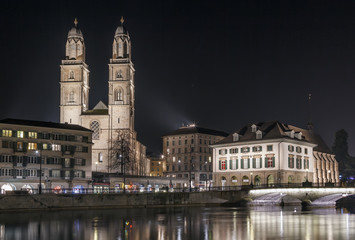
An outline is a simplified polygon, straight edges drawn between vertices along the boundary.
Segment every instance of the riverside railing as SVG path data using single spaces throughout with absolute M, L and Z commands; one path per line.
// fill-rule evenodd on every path
M 123 191 L 123 189 L 113 188 L 106 187 L 101 189 L 89 188 L 81 188 L 55 189 L 42 189 L 42 194 L 72 194 L 74 195 L 79 194 L 139 194 L 148 193 L 152 194 L 156 193 L 179 192 L 190 192 L 190 187 L 180 188 L 171 188 L 164 186 L 159 188 L 145 187 L 139 187 L 135 189 L 126 189 L 125 193 Z M 320 184 L 308 182 L 309 183 L 290 183 L 268 184 L 246 185 L 242 185 L 210 187 L 200 187 L 192 188 L 191 192 L 223 191 L 235 191 L 251 189 L 258 189 L 281 188 L 319 188 L 340 187 L 345 188 L 350 186 L 344 186 L 339 183 L 335 184 Z M 25 190 L 21 190 L 9 191 L 3 192 L 3 194 L 15 195 L 32 194 L 37 194 L 39 193 L 38 189 L 29 189 Z

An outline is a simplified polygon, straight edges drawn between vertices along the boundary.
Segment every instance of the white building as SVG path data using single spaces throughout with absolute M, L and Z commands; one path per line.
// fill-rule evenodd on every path
M 128 131 L 131 137 L 132 147 L 137 157 L 135 169 L 129 174 L 138 175 L 147 175 L 146 166 L 146 147 L 137 140 L 134 125 L 134 110 L 135 92 L 134 77 L 135 71 L 131 58 L 131 42 L 129 34 L 123 24 L 123 19 L 121 19 L 121 25 L 117 27 L 113 41 L 113 46 L 112 57 L 109 62 L 108 97 L 108 105 L 101 101 L 92 109 L 89 109 L 89 68 L 85 61 L 85 46 L 83 34 L 77 26 L 77 22 L 75 19 L 75 26 L 69 31 L 66 46 L 66 53 L 61 65 L 60 98 L 60 122 L 65 123 L 78 124 L 93 131 L 93 144 L 92 152 L 93 164 L 92 171 L 111 172 L 121 171 L 119 169 L 111 169 L 110 164 L 110 157 L 113 144 L 117 137 L 119 131 Z
M 326 146 L 322 139 L 311 130 L 305 130 L 275 121 L 273 122 L 264 122 L 256 124 L 250 124 L 244 127 L 217 143 L 213 145 L 213 160 L 214 186 L 221 186 L 258 185 L 264 184 L 270 186 L 278 184 L 298 184 L 307 181 L 322 184 L 328 182 L 338 182 L 338 165 L 334 156 Z

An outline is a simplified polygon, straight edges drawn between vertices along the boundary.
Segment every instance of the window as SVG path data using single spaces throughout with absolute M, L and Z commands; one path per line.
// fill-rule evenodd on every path
M 24 138 L 24 132 L 22 131 L 17 131 L 17 138 Z
M 273 145 L 267 145 L 267 151 L 273 151 Z
M 244 147 L 242 148 L 241 149 L 241 153 L 246 153 L 250 152 L 250 148 L 248 147 Z
M 309 159 L 308 158 L 304 158 L 304 169 L 309 169 Z
M 2 156 L 1 155 L 0 160 L 1 162 L 8 163 L 12 162 L 11 157 L 12 156 L 6 155 Z
M 167 141 L 166 144 L 167 147 L 169 147 L 169 141 Z
M 228 150 L 226 149 L 220 149 L 219 152 L 220 155 L 223 155 L 228 153 Z
M 98 121 L 92 121 L 90 125 L 90 129 L 93 131 L 92 135 L 92 139 L 96 140 L 99 139 L 100 135 L 99 130 L 100 132 L 100 128 L 99 123 Z
M 293 152 L 294 150 L 294 146 L 290 145 L 288 145 L 288 150 L 289 152 Z
M 56 144 L 52 144 L 52 151 L 61 151 L 61 145 Z
M 64 161 L 64 167 L 66 167 L 66 168 L 70 167 L 70 158 L 65 158 Z
M 17 148 L 17 151 L 22 151 L 23 149 L 23 143 L 21 142 L 17 142 L 17 146 L 16 144 Z
M 2 130 L 2 136 L 5 137 L 12 137 L 12 130 Z
M 253 152 L 258 152 L 262 151 L 262 146 L 255 146 L 252 148 Z
M 301 169 L 302 167 L 301 162 L 301 158 L 302 157 L 298 156 L 296 158 L 296 167 L 297 169 Z
M 289 155 L 288 160 L 288 167 L 290 168 L 294 168 L 294 156 L 293 155 Z
M 253 163 L 253 168 L 254 168 L 258 169 L 262 167 L 262 161 L 261 157 L 255 157 L 252 159 Z
M 207 157 L 209 158 L 209 162 L 211 162 L 211 158 L 212 160 L 211 156 Z
M 85 166 L 85 159 L 75 159 L 75 165 L 84 166 Z
M 123 99 L 123 93 L 122 89 L 118 89 L 118 91 L 116 88 L 115 93 L 115 101 L 122 101 Z
M 174 155 L 173 160 L 174 163 L 176 159 Z
M 219 163 L 219 170 L 226 170 L 226 160 L 220 160 Z
M 233 139 L 234 143 L 235 141 L 239 141 L 239 134 L 238 133 L 234 133 L 233 135 Z
M 238 153 L 238 148 L 232 148 L 234 149 L 230 149 L 230 154 L 233 154 Z
M 119 70 L 117 73 L 116 77 L 118 78 L 122 78 L 122 70 Z M 122 43 L 119 43 L 119 47 L 121 47 Z
M 306 147 L 304 150 L 305 155 L 306 154 L 308 154 L 308 149 Z
M 103 156 L 101 152 L 98 154 L 98 161 L 102 163 L 103 161 Z
M 301 147 L 297 146 L 296 148 L 296 152 L 299 153 L 303 152 L 302 151 Z
M 83 171 L 77 170 L 75 171 L 74 172 L 74 177 L 79 178 L 83 178 L 84 176 L 84 175 Z
M 28 150 L 36 150 L 37 148 L 37 143 L 28 143 Z
M 243 169 L 247 169 L 251 167 L 249 166 L 250 164 L 249 158 L 243 158 L 242 160 L 241 158 L 242 167 Z
M 71 71 L 69 73 L 69 79 L 74 79 L 74 73 L 75 72 Z M 75 46 L 74 45 L 74 47 L 75 47 Z
M 275 167 L 275 158 L 273 157 L 266 157 L 266 167 L 269 168 Z
M 75 103 L 75 95 L 74 91 L 72 91 L 69 93 L 69 97 L 68 102 L 71 103 Z
M 52 175 L 49 177 L 57 177 L 57 178 L 61 176 L 61 171 L 59 170 L 53 170 L 51 171 Z

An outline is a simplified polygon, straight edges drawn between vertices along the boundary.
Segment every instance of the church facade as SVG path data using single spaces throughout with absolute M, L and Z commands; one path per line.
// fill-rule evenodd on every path
M 98 172 L 120 172 L 123 168 L 113 168 L 113 161 L 119 161 L 119 156 L 113 155 L 113 148 L 120 132 L 124 132 L 129 135 L 130 146 L 134 153 L 133 167 L 131 167 L 128 173 L 134 175 L 147 175 L 146 152 L 146 147 L 137 140 L 137 135 L 134 126 L 135 108 L 134 110 L 135 92 L 134 78 L 135 70 L 131 58 L 131 42 L 129 34 L 123 24 L 123 18 L 121 18 L 121 25 L 117 27 L 113 41 L 112 57 L 109 61 L 108 98 L 107 105 L 101 100 L 93 109 L 89 109 L 89 92 L 90 88 L 89 83 L 89 68 L 85 61 L 85 46 L 83 34 L 77 25 L 77 20 L 74 21 L 75 26 L 69 31 L 66 44 L 65 58 L 60 65 L 61 72 L 60 77 L 60 122 L 80 125 L 93 131 L 92 164 L 92 170 Z

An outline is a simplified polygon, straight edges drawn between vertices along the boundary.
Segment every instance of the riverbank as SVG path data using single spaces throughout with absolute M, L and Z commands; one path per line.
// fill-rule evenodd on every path
M 211 191 L 209 192 L 195 192 L 161 193 L 114 194 L 62 194 L 26 195 L 4 195 L 0 196 L 0 211 L 24 211 L 49 210 L 72 209 L 88 209 L 111 208 L 136 208 L 157 207 L 188 206 L 215 205 L 221 205 L 240 204 L 246 201 L 248 197 L 248 191 Z

